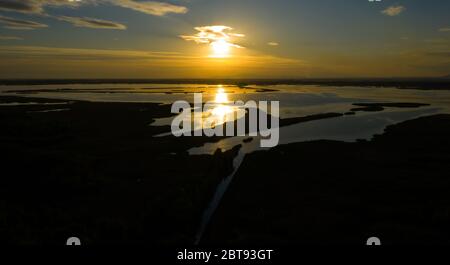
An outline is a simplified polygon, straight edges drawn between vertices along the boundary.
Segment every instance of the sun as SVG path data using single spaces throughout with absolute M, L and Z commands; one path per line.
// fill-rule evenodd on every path
M 210 44 L 212 49 L 212 53 L 211 57 L 216 58 L 224 58 L 229 57 L 230 53 L 230 43 L 223 39 L 220 39 L 215 41 Z

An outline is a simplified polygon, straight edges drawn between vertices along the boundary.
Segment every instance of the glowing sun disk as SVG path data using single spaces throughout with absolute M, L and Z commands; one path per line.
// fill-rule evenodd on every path
M 220 40 L 215 41 L 210 44 L 213 52 L 212 57 L 217 58 L 224 58 L 229 56 L 230 50 L 230 43 L 223 39 L 218 39 Z

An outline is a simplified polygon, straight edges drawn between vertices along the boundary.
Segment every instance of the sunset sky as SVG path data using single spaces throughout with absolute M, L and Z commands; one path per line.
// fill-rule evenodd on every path
M 450 1 L 434 0 L 408 0 L 372 2 L 365 0 L 194 0 L 150 1 L 127 0 L 0 0 L 0 78 L 293 78 L 316 77 L 403 77 L 444 76 L 450 74 Z

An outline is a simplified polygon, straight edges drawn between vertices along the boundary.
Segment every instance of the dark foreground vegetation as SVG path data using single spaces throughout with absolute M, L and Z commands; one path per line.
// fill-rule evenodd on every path
M 277 147 L 269 151 L 256 152 L 246 157 L 213 220 L 203 241 L 204 245 L 289 245 L 296 244 L 339 245 L 344 244 L 363 245 L 369 237 L 377 236 L 386 244 L 450 244 L 450 115 L 436 115 L 406 122 L 388 127 L 383 135 L 377 136 L 371 141 L 361 141 L 354 143 L 327 141 L 306 142 Z
M 188 244 L 193 240 L 200 218 L 220 179 L 231 171 L 234 154 L 218 152 L 213 156 L 189 156 L 186 151 L 191 147 L 202 145 L 205 141 L 214 139 L 193 138 L 185 139 L 151 137 L 156 134 L 167 132 L 169 128 L 148 126 L 154 118 L 170 115 L 170 106 L 160 106 L 155 104 L 103 103 L 74 102 L 65 105 L 0 106 L 0 117 L 1 181 L 0 188 L 0 244 L 48 244 L 63 245 L 69 236 L 78 236 L 86 244 L 150 244 L 167 245 Z M 61 103 L 59 100 L 1 97 L 0 102 L 34 102 Z M 38 111 L 68 107 L 70 111 L 42 113 Z

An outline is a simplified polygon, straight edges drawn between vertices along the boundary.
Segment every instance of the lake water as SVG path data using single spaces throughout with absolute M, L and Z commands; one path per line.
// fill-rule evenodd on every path
M 387 108 L 380 112 L 358 112 L 354 115 L 313 121 L 291 125 L 280 129 L 280 144 L 284 144 L 321 139 L 348 141 L 354 141 L 358 139 L 369 139 L 375 134 L 382 133 L 386 126 L 422 116 L 440 113 L 450 113 L 450 91 L 404 90 L 406 89 L 363 87 L 341 87 L 305 85 L 249 86 L 244 89 L 235 86 L 199 85 L 117 84 L 72 84 L 66 85 L 6 86 L 0 86 L 0 94 L 45 98 L 71 100 L 83 100 L 97 102 L 141 102 L 171 104 L 178 100 L 183 100 L 193 103 L 193 93 L 202 93 L 204 102 L 209 101 L 223 101 L 207 115 L 215 118 L 229 112 L 229 108 L 226 102 L 241 101 L 245 102 L 252 100 L 257 102 L 275 100 L 280 102 L 280 118 L 291 118 L 331 112 L 345 113 L 352 109 L 354 103 L 406 102 L 431 104 L 430 106 L 415 108 Z M 242 151 L 247 154 L 259 149 L 260 138 L 256 136 L 252 142 L 243 143 L 247 137 L 230 137 L 215 143 L 208 143 L 202 147 L 189 150 L 190 154 L 212 154 L 219 148 L 225 151 L 230 149 L 239 144 L 243 144 Z M 173 119 L 168 112 L 168 118 L 157 119 L 151 126 L 157 126 L 170 125 Z M 23 104 L 45 104 L 50 107 L 53 103 L 36 103 L 31 101 L 26 103 L 0 103 L 4 106 L 12 106 Z

